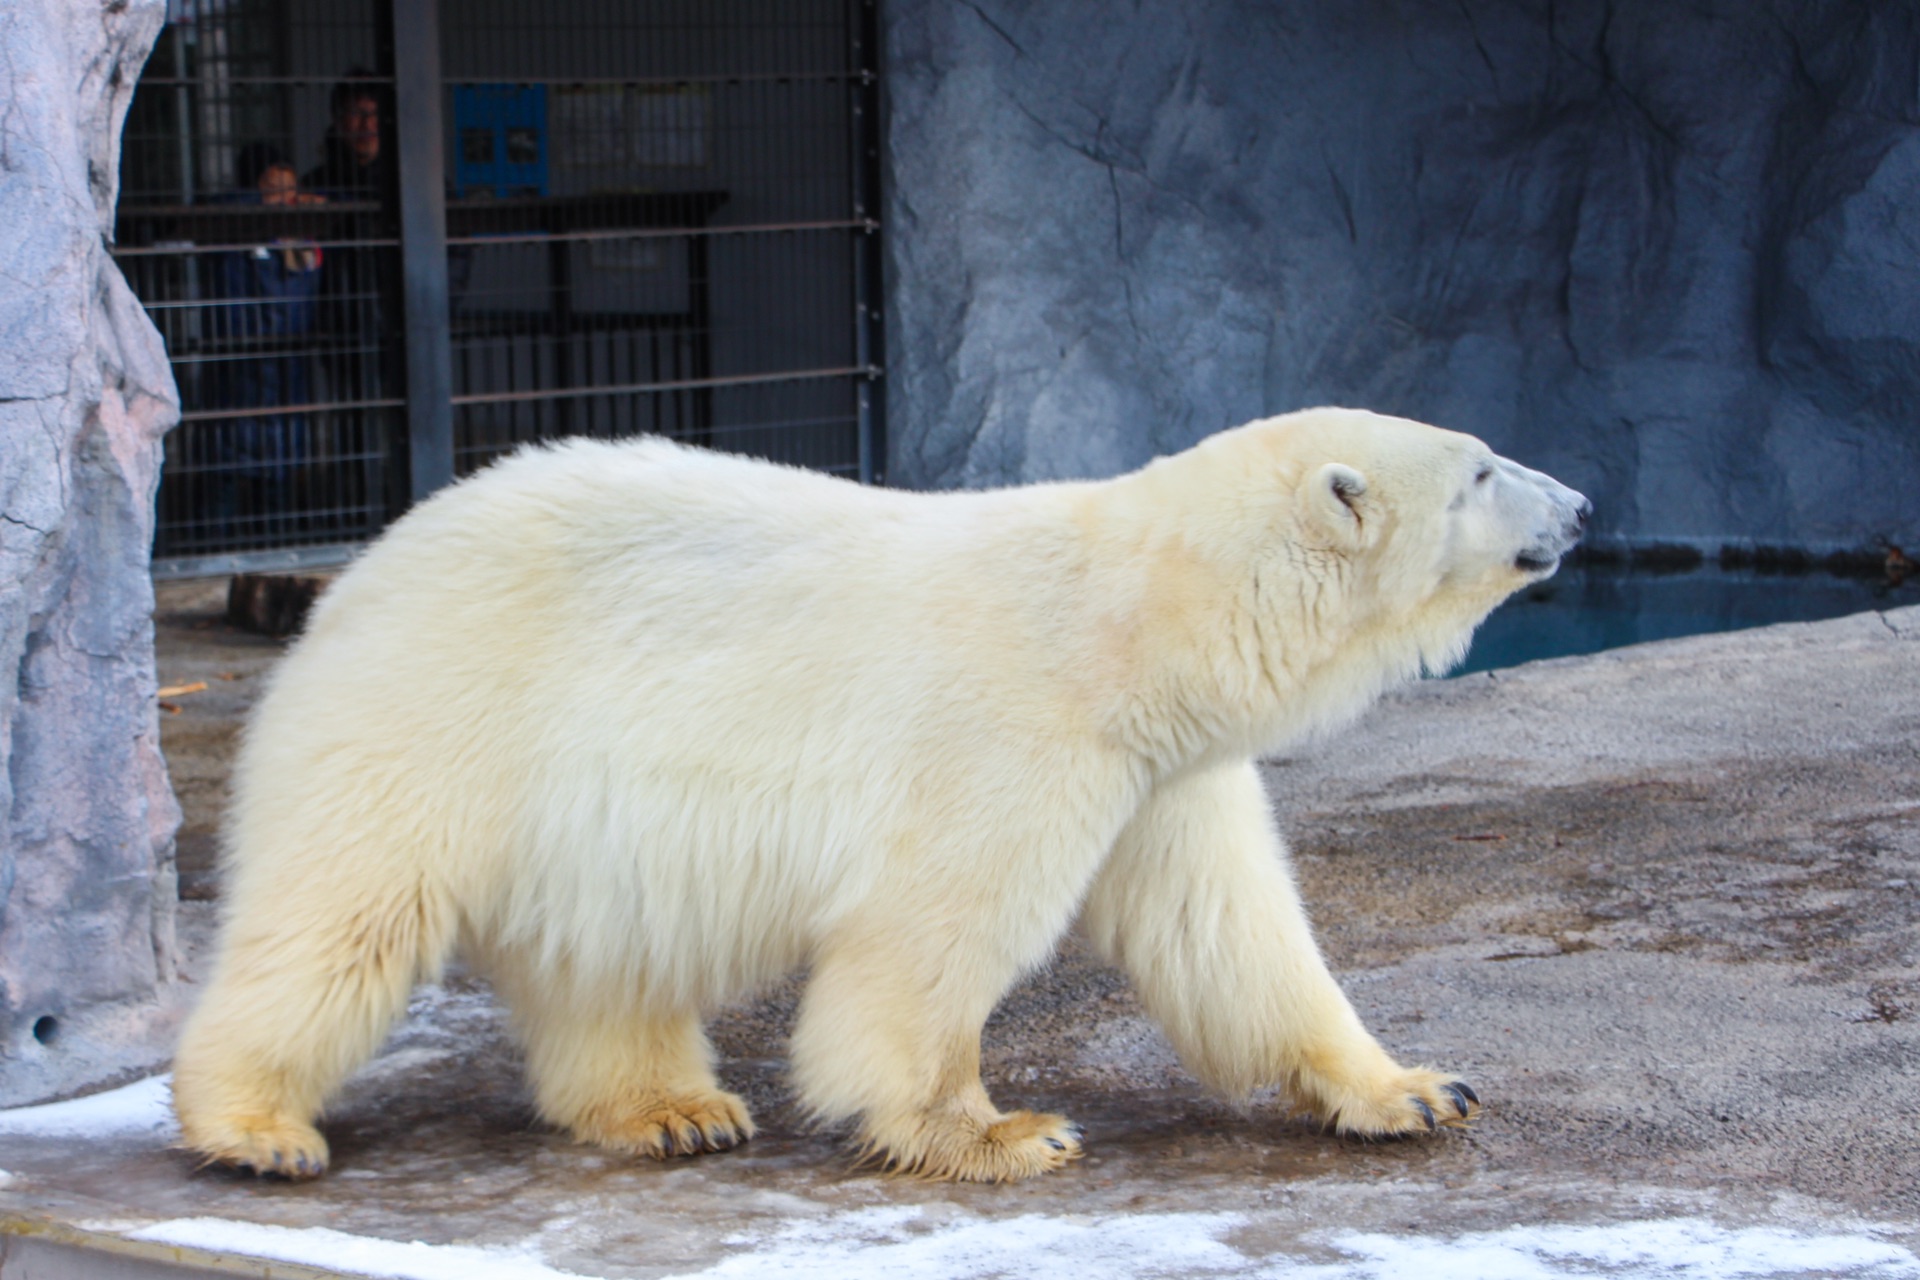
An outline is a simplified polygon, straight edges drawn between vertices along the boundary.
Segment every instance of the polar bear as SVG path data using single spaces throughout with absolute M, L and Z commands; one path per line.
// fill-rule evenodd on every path
M 1354 715 L 1387 686 L 1457 661 L 1477 623 L 1510 592 L 1553 571 L 1587 517 L 1582 496 L 1460 434 L 1358 411 L 1320 409 L 1254 422 L 1113 480 L 943 494 L 896 492 L 661 441 L 571 442 L 527 450 L 423 503 L 336 581 L 273 678 L 243 741 L 228 819 L 224 918 L 214 973 L 180 1045 L 172 1086 L 184 1144 L 210 1160 L 296 1178 L 320 1174 L 329 1154 L 313 1120 L 329 1095 L 380 1043 L 413 988 L 457 950 L 491 978 L 511 1012 L 540 1114 L 584 1142 L 655 1157 L 727 1149 L 754 1132 L 746 1107 L 717 1083 L 702 1014 L 803 965 L 811 968 L 791 1046 L 791 1077 L 812 1116 L 856 1121 L 860 1142 L 891 1167 L 949 1179 L 1010 1181 L 1057 1168 L 1080 1153 L 1079 1133 L 1063 1116 L 998 1109 L 979 1080 L 979 1035 L 990 1010 L 1021 974 L 1043 963 L 1077 917 L 1099 951 L 1124 968 L 1192 1072 L 1230 1097 L 1271 1085 L 1346 1133 L 1394 1136 L 1467 1121 L 1479 1100 L 1448 1074 L 1398 1065 L 1363 1027 L 1318 953 L 1253 759 Z

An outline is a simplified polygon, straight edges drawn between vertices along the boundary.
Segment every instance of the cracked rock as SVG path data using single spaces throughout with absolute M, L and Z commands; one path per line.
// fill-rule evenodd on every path
M 162 434 L 178 417 L 178 400 L 160 339 L 109 256 L 119 136 L 138 71 L 165 17 L 164 0 L 52 0 L 0 9 L 0 372 L 0 659 L 9 673 L 0 689 L 0 1022 L 0 1106 L 73 1092 L 164 1059 L 175 995 L 173 834 L 179 818 L 158 749 L 149 562 Z
M 1903 3 L 1737 5 L 1451 0 L 1392 5 L 1013 4 L 897 0 L 885 8 L 889 98 L 889 480 L 913 487 L 971 486 L 1114 473 L 1248 419 L 1320 403 L 1357 404 L 1465 429 L 1592 496 L 1602 537 L 1856 548 L 1912 539 L 1920 518 L 1920 266 L 1920 10 Z

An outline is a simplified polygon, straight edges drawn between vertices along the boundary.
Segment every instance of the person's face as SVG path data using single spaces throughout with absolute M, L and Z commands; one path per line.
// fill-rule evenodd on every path
M 370 164 L 378 158 L 380 150 L 380 127 L 378 103 L 374 97 L 355 97 L 342 104 L 335 121 L 337 134 L 346 142 L 359 164 Z
M 296 203 L 298 195 L 298 177 L 289 165 L 275 165 L 266 169 L 258 179 L 257 188 L 263 203 L 269 205 L 283 205 Z

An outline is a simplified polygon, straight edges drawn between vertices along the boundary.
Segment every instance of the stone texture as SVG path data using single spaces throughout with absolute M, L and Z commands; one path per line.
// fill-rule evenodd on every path
M 174 975 L 172 836 L 178 817 L 158 748 L 148 567 L 162 432 L 177 419 L 177 397 L 160 340 L 106 252 L 117 188 L 118 140 L 136 78 L 166 12 L 162 0 L 51 0 L 0 9 L 0 475 L 0 670 L 0 813 L 0 1102 L 13 1103 L 68 1090 L 150 1060 L 169 1013 L 168 986 Z
M 941 487 L 1112 473 L 1248 418 L 1323 402 L 1358 404 L 1466 429 L 1591 495 L 1601 537 L 1853 548 L 1920 535 L 1920 100 L 1920 10 L 1896 0 L 1731 5 L 1700 0 L 1381 0 L 1293 5 L 895 0 L 888 5 L 891 482 Z

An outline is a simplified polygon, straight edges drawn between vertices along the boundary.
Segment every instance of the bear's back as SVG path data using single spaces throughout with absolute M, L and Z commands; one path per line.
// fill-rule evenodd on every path
M 268 850 L 272 829 L 350 824 L 345 810 L 379 806 L 388 825 L 418 826 L 462 866 L 462 884 L 499 884 L 467 902 L 475 927 L 501 944 L 545 950 L 590 937 L 599 963 L 673 973 L 672 949 L 710 939 L 683 985 L 726 992 L 792 964 L 811 922 L 833 917 L 874 876 L 912 793 L 975 786 L 994 772 L 947 767 L 970 751 L 1009 769 L 1051 711 L 1013 616 L 1024 593 L 1016 549 L 1056 521 L 1041 490 L 947 496 L 878 491 L 788 468 L 653 443 L 578 443 L 526 452 L 421 505 L 332 587 L 260 704 L 236 778 L 242 845 Z M 983 734 L 1009 735 L 1005 748 L 961 747 Z

